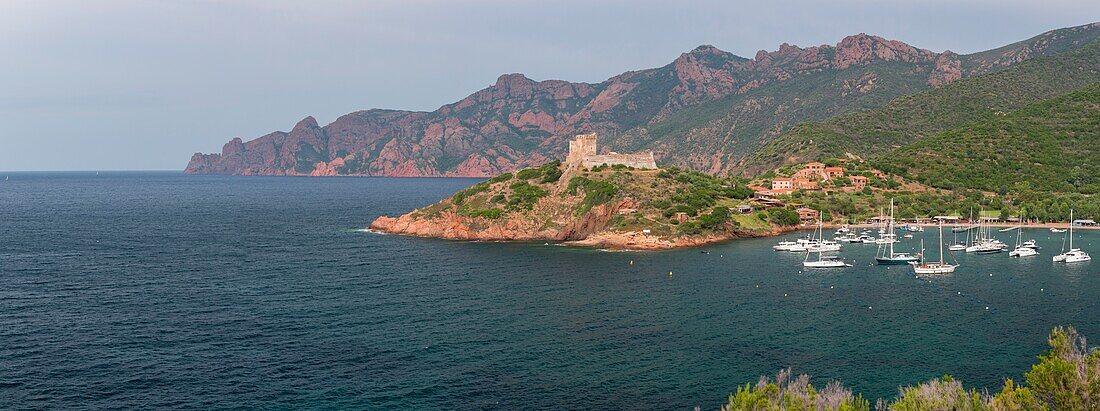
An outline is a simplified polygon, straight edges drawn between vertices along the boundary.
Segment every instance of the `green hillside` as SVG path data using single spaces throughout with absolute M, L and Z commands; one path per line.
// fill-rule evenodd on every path
M 1070 92 L 1100 81 L 1100 43 L 1094 43 L 1072 52 L 1025 61 L 999 72 L 956 81 L 943 87 L 895 99 L 881 108 L 838 116 L 825 121 L 800 124 L 787 133 L 761 147 L 739 165 L 736 171 L 749 174 L 788 164 L 830 157 L 839 157 L 849 153 L 866 158 L 885 153 L 902 146 L 953 128 L 976 122 L 987 121 L 1030 104 Z
M 1018 183 L 1028 183 L 1033 190 L 1094 193 L 1100 192 L 1100 123 L 1100 81 L 1079 91 L 1030 105 L 1016 111 L 985 121 L 957 128 L 926 138 L 885 155 L 873 162 L 886 171 L 913 178 L 926 184 L 942 188 L 969 188 L 1005 192 Z

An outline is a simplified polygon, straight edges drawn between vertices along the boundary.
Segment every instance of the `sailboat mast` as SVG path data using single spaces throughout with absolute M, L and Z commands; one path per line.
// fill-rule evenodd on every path
M 890 234 L 895 234 L 894 225 L 894 200 L 895 199 L 891 198 L 890 207 L 890 216 L 888 232 Z M 890 240 L 889 245 L 889 257 L 894 258 L 894 242 Z
M 1069 249 L 1073 251 L 1073 209 L 1071 208 L 1070 212 L 1069 231 L 1068 229 L 1069 241 Z
M 940 223 L 939 226 L 939 244 L 940 266 L 942 267 L 944 264 L 943 242 L 942 227 L 942 223 Z

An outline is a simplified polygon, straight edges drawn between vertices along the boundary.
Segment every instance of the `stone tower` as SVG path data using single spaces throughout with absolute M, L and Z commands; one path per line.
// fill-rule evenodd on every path
M 584 134 L 578 135 L 569 142 L 569 152 L 565 162 L 568 164 L 579 164 L 587 157 L 595 156 L 597 153 L 597 133 Z

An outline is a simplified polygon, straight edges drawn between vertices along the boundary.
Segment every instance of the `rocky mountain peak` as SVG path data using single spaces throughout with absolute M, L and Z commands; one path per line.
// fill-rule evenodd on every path
M 838 69 L 844 69 L 856 64 L 864 64 L 873 60 L 891 61 L 922 62 L 931 61 L 936 58 L 937 54 L 928 50 L 919 49 L 900 41 L 888 40 L 878 36 L 872 36 L 865 33 L 845 37 L 836 45 L 833 66 Z
M 494 86 L 498 88 L 509 88 L 518 86 L 522 87 L 535 82 L 521 73 L 510 73 L 499 76 Z
M 308 116 L 296 123 L 296 124 L 292 130 L 292 132 L 299 131 L 303 131 L 321 128 L 316 120 L 313 116 Z

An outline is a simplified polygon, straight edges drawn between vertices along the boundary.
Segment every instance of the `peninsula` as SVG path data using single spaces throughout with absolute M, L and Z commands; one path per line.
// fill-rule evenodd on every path
M 725 179 L 699 172 L 673 168 L 659 169 L 651 152 L 627 154 L 613 153 L 598 154 L 596 134 L 582 134 L 570 141 L 567 160 L 550 162 L 540 166 L 502 174 L 463 190 L 442 201 L 395 218 L 383 216 L 373 222 L 370 228 L 381 232 L 451 239 L 492 241 L 563 241 L 569 244 L 615 249 L 663 249 L 698 245 L 737 238 L 773 235 L 800 221 L 795 211 L 780 209 L 774 215 L 754 212 L 748 201 L 755 193 L 738 179 Z

